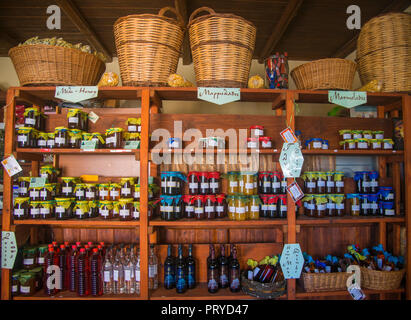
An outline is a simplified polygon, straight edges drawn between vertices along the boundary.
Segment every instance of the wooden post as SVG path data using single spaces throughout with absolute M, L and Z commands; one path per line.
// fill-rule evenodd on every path
M 15 132 L 14 128 L 15 126 L 15 92 L 12 88 L 7 91 L 6 103 L 7 107 L 6 108 L 5 129 L 5 137 L 4 156 L 7 157 L 13 153 L 13 148 Z M 2 226 L 2 231 L 11 231 L 11 212 L 13 204 L 12 202 L 13 194 L 12 186 L 13 182 L 11 177 L 8 175 L 7 171 L 3 169 L 3 184 L 4 188 L 3 193 L 3 203 Z M 1 296 L 1 300 L 11 300 L 11 285 L 10 281 L 11 273 L 11 269 L 2 269 Z
M 296 243 L 296 226 L 295 203 L 287 192 L 287 228 L 287 243 Z M 295 132 L 295 125 L 294 102 L 294 91 L 289 90 L 286 94 L 286 117 L 287 125 Z M 289 300 L 295 300 L 296 296 L 296 279 L 287 279 L 287 295 Z M 290 185 L 295 180 L 292 178 L 287 178 L 287 184 Z
M 402 99 L 403 120 L 404 126 L 404 137 L 406 137 L 404 140 L 404 176 L 405 186 L 405 215 L 406 237 L 406 252 L 405 256 L 406 262 L 406 290 L 405 297 L 407 300 L 411 300 L 411 231 L 411 218 L 410 214 L 411 210 L 411 182 L 410 184 L 411 176 L 411 108 L 411 96 L 405 94 Z
M 149 251 L 148 234 L 148 175 L 149 127 L 150 92 L 148 88 L 142 90 L 141 103 L 141 116 L 142 122 L 140 152 L 140 295 L 142 299 L 146 300 L 149 298 L 148 279 L 148 255 Z
M 396 161 L 394 162 L 393 163 L 393 185 L 395 196 L 395 209 L 396 215 L 400 215 L 401 192 L 401 184 L 400 186 L 401 180 L 400 163 Z

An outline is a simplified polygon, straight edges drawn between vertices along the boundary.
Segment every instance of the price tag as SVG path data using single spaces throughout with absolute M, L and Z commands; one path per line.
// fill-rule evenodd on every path
M 297 141 L 297 143 L 284 143 L 281 152 L 279 160 L 283 173 L 284 177 L 289 178 L 295 178 L 300 176 L 300 175 L 304 160 L 300 147 L 300 145 Z
M 280 259 L 280 263 L 285 279 L 295 279 L 299 278 L 303 267 L 304 262 L 304 258 L 301 251 L 300 245 L 297 243 L 293 244 L 285 244 Z
M 41 187 L 45 187 L 44 186 L 46 182 L 46 178 L 44 177 L 31 177 L 30 179 L 30 183 L 29 188 Z
M 11 269 L 13 268 L 15 259 L 16 259 L 17 253 L 18 248 L 17 247 L 16 240 L 14 232 L 8 231 L 2 231 L 2 246 L 1 251 L 2 255 L 1 260 L 1 267 L 7 269 Z
M 291 128 L 287 128 L 280 132 L 281 137 L 283 138 L 284 142 L 289 143 L 294 143 L 298 141 L 296 136 Z
M 98 95 L 98 87 L 96 86 L 57 86 L 55 90 L 55 98 L 58 98 L 67 101 L 75 103 L 93 98 L 97 97 Z
M 139 149 L 140 145 L 140 141 L 136 140 L 138 141 L 126 141 L 125 144 L 124 149 Z
M 203 87 L 197 87 L 197 98 L 201 100 L 207 101 L 212 103 L 220 105 L 240 100 L 241 98 L 240 88 L 223 88 Z
M 98 121 L 99 117 L 97 114 L 92 111 L 88 114 L 88 116 L 89 120 L 93 123 L 96 123 Z
M 292 198 L 295 203 L 304 197 L 304 194 L 299 186 L 295 181 L 285 188 L 287 189 L 287 191 L 290 195 Z
M 359 266 L 355 265 L 351 265 L 347 267 L 347 273 L 352 273 L 354 270 L 354 274 L 353 274 L 349 277 L 348 278 L 346 282 L 347 289 L 350 294 L 354 300 L 364 300 L 366 297 L 360 286 L 361 282 L 361 271 Z
M 10 156 L 2 161 L 2 164 L 5 169 L 10 177 L 22 171 L 22 168 L 12 154 L 11 156 Z
M 94 140 L 91 140 L 87 141 L 82 141 L 81 144 L 81 149 L 84 151 L 94 151 L 96 147 L 96 142 L 98 141 Z

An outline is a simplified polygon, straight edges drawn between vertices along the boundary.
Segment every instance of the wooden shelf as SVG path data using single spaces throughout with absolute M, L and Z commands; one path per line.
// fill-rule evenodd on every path
M 17 148 L 16 150 L 18 154 L 30 153 L 31 154 L 65 154 L 80 155 L 111 154 L 131 155 L 140 149 L 96 149 L 93 151 L 85 151 L 81 149 L 52 149 L 30 148 Z
M 104 295 L 97 297 L 91 296 L 80 297 L 74 292 L 69 291 L 65 291 L 61 292 L 54 296 L 49 296 L 45 294 L 43 290 L 40 290 L 32 296 L 16 296 L 12 298 L 15 300 L 141 300 L 140 296 L 134 295 L 121 294 L 117 295 Z
M 302 288 L 297 286 L 296 297 L 297 299 L 306 298 L 326 297 L 337 296 L 345 296 L 351 298 L 350 294 L 347 290 L 341 291 L 334 291 L 312 292 L 304 292 Z M 398 289 L 390 290 L 377 290 L 363 289 L 363 292 L 369 297 L 370 295 L 383 294 L 402 293 L 405 291 L 403 287 Z
M 361 216 L 357 217 L 353 217 L 349 216 L 349 217 L 322 218 L 314 218 L 304 217 L 296 219 L 296 224 L 305 225 L 329 225 L 352 224 L 356 224 L 377 223 L 405 223 L 405 216 L 391 217 L 363 217 Z
M 262 228 L 276 226 L 287 225 L 287 219 L 273 219 L 261 218 L 258 220 L 234 221 L 227 218 L 222 219 L 204 220 L 189 219 L 185 219 L 173 221 L 166 221 L 158 219 L 149 221 L 149 226 L 179 227 L 202 228 L 214 228 L 218 227 L 227 228 Z
M 131 221 L 109 220 L 104 220 L 100 218 L 90 218 L 92 219 L 77 220 L 79 219 L 58 220 L 36 219 L 18 220 L 14 220 L 14 225 L 44 225 L 57 226 L 70 228 L 134 228 L 140 226 L 140 221 Z

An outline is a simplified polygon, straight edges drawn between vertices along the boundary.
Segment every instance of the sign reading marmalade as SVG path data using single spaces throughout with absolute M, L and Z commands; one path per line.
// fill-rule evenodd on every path
M 197 98 L 206 101 L 220 105 L 240 100 L 241 98 L 240 88 L 225 88 L 203 87 L 198 87 L 197 92 Z
M 361 105 L 367 102 L 367 93 L 365 92 L 351 91 L 328 91 L 328 101 L 331 103 L 339 105 L 347 108 L 351 108 L 356 106 Z

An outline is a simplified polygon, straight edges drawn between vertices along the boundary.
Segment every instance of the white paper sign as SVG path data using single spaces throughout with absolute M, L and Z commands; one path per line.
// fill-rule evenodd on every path
M 8 231 L 2 231 L 2 246 L 1 250 L 2 255 L 1 260 L 1 267 L 7 269 L 12 269 L 14 264 L 15 259 L 17 255 L 17 250 L 18 250 L 16 242 L 16 240 L 14 232 Z
M 96 86 L 57 86 L 55 90 L 55 98 L 61 99 L 67 101 L 75 103 L 93 98 L 97 97 L 98 95 L 98 87 Z
M 282 149 L 279 160 L 282 170 L 284 177 L 289 178 L 295 178 L 300 176 L 300 175 L 304 160 L 300 147 L 300 145 L 297 141 L 297 143 L 284 143 Z
M 198 87 L 197 92 L 197 98 L 206 101 L 216 104 L 221 105 L 231 102 L 237 101 L 241 99 L 240 88 L 224 88 L 202 87 Z
M 304 258 L 302 254 L 300 245 L 297 243 L 293 244 L 285 244 L 280 259 L 280 263 L 285 279 L 295 279 L 299 278 L 303 267 L 304 262 Z
M 10 156 L 2 161 L 2 164 L 5 169 L 10 177 L 22 171 L 22 168 L 12 154 L 11 156 Z

